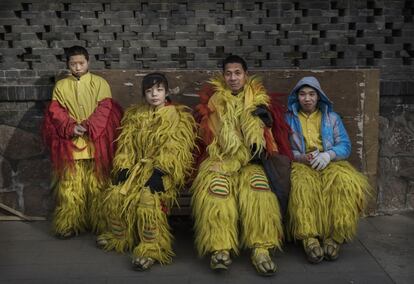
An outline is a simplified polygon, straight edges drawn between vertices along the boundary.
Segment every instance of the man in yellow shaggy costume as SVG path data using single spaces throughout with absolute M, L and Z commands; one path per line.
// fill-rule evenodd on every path
M 201 103 L 196 108 L 196 114 L 200 123 L 200 135 L 206 148 L 198 173 L 192 185 L 192 207 L 195 220 L 196 244 L 200 256 L 211 254 L 210 266 L 214 270 L 227 270 L 231 262 L 231 254 L 238 255 L 240 245 L 252 249 L 251 260 L 258 272 L 263 275 L 273 275 L 277 268 L 270 256 L 269 251 L 281 247 L 283 234 L 279 201 L 273 191 L 262 165 L 257 162 L 257 158 L 277 151 L 277 145 L 271 131 L 274 119 L 270 109 L 270 99 L 258 77 L 248 75 L 246 63 L 240 56 L 232 55 L 223 61 L 223 74 L 210 80 L 210 94 L 206 95 L 207 91 L 200 93 Z M 239 242 L 239 225 L 240 224 L 241 236 Z M 281 122 L 285 123 L 282 116 Z
M 356 232 L 358 218 L 366 203 L 369 186 L 366 177 L 353 168 L 345 159 L 349 157 L 351 150 L 350 140 L 339 115 L 333 112 L 332 103 L 321 88 L 318 80 L 314 77 L 304 77 L 295 86 L 288 98 L 288 112 L 286 119 L 292 130 L 290 138 L 291 145 L 294 156 L 291 178 L 292 187 L 290 195 L 288 211 L 289 220 L 288 225 L 288 232 L 295 240 L 302 240 L 304 249 L 308 260 L 313 263 L 318 263 L 324 259 L 333 260 L 338 258 L 340 246 L 343 242 L 351 240 Z
M 177 192 L 183 186 L 192 166 L 193 158 L 192 152 L 195 145 L 195 122 L 192 115 L 185 106 L 171 104 L 166 96 L 168 91 L 168 82 L 165 76 L 159 73 L 150 73 L 143 78 L 142 88 L 145 99 L 144 103 L 132 106 L 126 111 L 121 123 L 121 133 L 117 141 L 118 146 L 114 160 L 114 179 L 106 194 L 101 206 L 103 214 L 107 217 L 107 230 L 97 238 L 97 245 L 107 250 L 114 249 L 120 253 L 132 249 L 133 258 L 132 262 L 135 269 L 140 270 L 147 270 L 157 261 L 162 264 L 170 263 L 173 255 L 172 246 L 172 239 L 167 220 L 167 214 L 176 199 Z

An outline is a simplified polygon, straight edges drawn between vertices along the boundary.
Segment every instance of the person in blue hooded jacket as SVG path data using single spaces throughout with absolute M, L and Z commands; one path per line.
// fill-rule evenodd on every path
M 290 137 L 290 141 L 294 157 L 292 165 L 291 181 L 292 185 L 288 208 L 288 233 L 296 240 L 301 240 L 308 260 L 313 263 L 318 263 L 324 259 L 333 260 L 338 259 L 340 246 L 344 241 L 349 241 L 355 236 L 359 215 L 363 210 L 366 204 L 369 185 L 366 177 L 360 173 L 346 160 L 351 152 L 351 143 L 347 132 L 339 115 L 333 111 L 333 104 L 321 88 L 318 80 L 314 77 L 304 77 L 296 85 L 290 94 L 288 100 L 288 111 L 286 119 L 292 130 Z

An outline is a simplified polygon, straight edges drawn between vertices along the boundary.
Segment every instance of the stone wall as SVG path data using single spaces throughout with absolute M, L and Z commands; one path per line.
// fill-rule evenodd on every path
M 143 71 L 157 69 L 216 69 L 223 58 L 232 53 L 244 56 L 251 68 L 259 69 L 280 68 L 318 69 L 345 68 L 377 68 L 381 70 L 380 109 L 380 150 L 378 210 L 388 212 L 414 208 L 414 126 L 413 122 L 414 94 L 414 44 L 413 1 L 394 0 L 370 1 L 348 0 L 326 1 L 292 1 L 288 0 L 266 1 L 200 1 L 157 1 L 63 0 L 0 1 L 0 168 L 0 201 L 31 215 L 44 215 L 50 207 L 50 169 L 46 153 L 41 145 L 38 131 L 44 105 L 49 100 L 56 73 L 65 68 L 64 48 L 77 44 L 87 47 L 91 55 L 93 69 L 131 69 Z

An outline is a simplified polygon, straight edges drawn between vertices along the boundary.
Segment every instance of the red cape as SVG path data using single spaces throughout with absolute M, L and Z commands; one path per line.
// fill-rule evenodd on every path
M 99 102 L 97 107 L 90 117 L 81 123 L 87 130 L 87 135 L 94 145 L 95 151 L 94 155 L 95 165 L 95 172 L 100 177 L 104 177 L 109 175 L 110 170 L 116 147 L 114 142 L 118 135 L 118 130 L 123 113 L 121 107 L 110 97 Z M 42 134 L 44 142 L 50 149 L 52 165 L 57 174 L 61 176 L 66 168 L 73 168 L 74 161 L 72 152 L 76 146 L 72 143 L 73 131 L 76 121 L 71 117 L 66 109 L 60 105 L 57 101 L 53 100 L 46 108 L 42 128 Z

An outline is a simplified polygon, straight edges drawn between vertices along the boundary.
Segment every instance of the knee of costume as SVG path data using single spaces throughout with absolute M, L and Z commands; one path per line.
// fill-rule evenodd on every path
M 238 200 L 240 215 L 240 221 L 242 225 L 242 237 L 243 245 L 250 248 L 258 247 L 267 248 L 280 248 L 282 242 L 283 236 L 282 219 L 279 204 L 276 195 L 272 192 L 267 178 L 261 166 L 257 165 L 248 165 L 242 169 L 238 187 L 239 189 Z
M 192 186 L 193 195 L 192 202 L 193 215 L 195 219 L 196 246 L 200 255 L 204 255 L 211 252 L 219 250 L 232 250 L 238 254 L 238 233 L 237 226 L 238 214 L 234 195 L 235 185 L 235 181 L 234 177 L 228 176 L 206 170 L 200 171 Z

